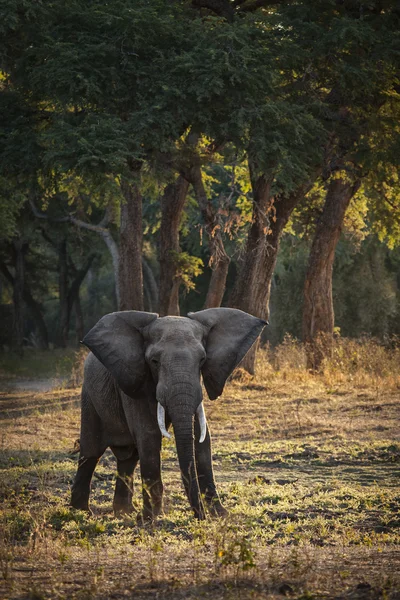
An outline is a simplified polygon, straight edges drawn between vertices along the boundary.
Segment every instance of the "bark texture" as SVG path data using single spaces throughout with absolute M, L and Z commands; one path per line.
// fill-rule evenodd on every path
M 323 210 L 317 225 L 310 253 L 304 288 L 303 323 L 303 340 L 308 346 L 308 367 L 314 369 L 318 369 L 329 344 L 329 337 L 333 335 L 334 323 L 334 314 L 332 290 L 332 275 L 335 252 L 342 228 L 343 220 L 351 199 L 359 188 L 360 182 L 352 182 L 341 179 L 332 179 L 328 186 Z M 323 335 L 325 342 L 318 343 L 317 337 Z
M 158 287 L 151 267 L 143 255 L 142 258 L 143 283 L 144 289 L 144 310 L 150 312 L 156 312 L 159 302 Z
M 124 200 L 121 206 L 119 257 L 118 274 L 120 299 L 119 310 L 144 310 L 143 289 L 142 258 L 142 199 L 138 184 L 137 182 L 124 179 L 121 183 L 121 189 L 123 194 Z
M 180 281 L 177 275 L 177 267 L 175 257 L 181 250 L 179 243 L 179 231 L 182 213 L 186 199 L 189 186 L 189 183 L 181 174 L 174 183 L 170 183 L 165 190 L 161 202 L 162 217 L 160 230 L 159 247 L 160 280 L 159 287 L 159 311 L 160 316 L 172 315 L 179 315 L 179 295 Z
M 201 166 L 199 163 L 192 166 L 186 175 L 193 187 L 195 194 L 203 219 L 209 247 L 210 257 L 209 265 L 212 270 L 211 278 L 205 303 L 204 308 L 212 308 L 221 306 L 225 291 L 226 285 L 226 281 L 230 263 L 230 258 L 226 253 L 221 232 L 221 226 L 218 220 L 218 214 L 208 200 L 202 177 Z
M 257 178 L 252 177 L 253 204 L 252 223 L 249 231 L 244 255 L 230 300 L 230 306 L 243 310 L 261 318 L 265 318 L 267 307 L 259 303 L 260 289 L 265 283 L 262 268 L 269 244 L 268 233 L 270 226 L 270 213 L 273 203 L 273 199 L 270 194 L 272 179 L 262 175 Z
M 276 264 L 280 241 L 283 231 L 295 207 L 311 188 L 311 183 L 304 184 L 287 196 L 281 196 L 271 197 L 271 186 L 272 180 L 263 175 L 256 179 L 252 177 L 253 196 L 253 219 L 248 236 L 245 253 L 232 294 L 229 305 L 240 309 L 260 318 L 268 320 L 269 316 L 269 304 L 272 278 Z M 253 375 L 255 368 L 255 356 L 259 341 L 257 342 L 248 353 L 242 362 L 240 366 Z

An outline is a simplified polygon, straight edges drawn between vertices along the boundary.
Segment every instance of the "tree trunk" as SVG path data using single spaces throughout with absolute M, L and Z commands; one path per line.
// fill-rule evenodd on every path
M 150 266 L 144 256 L 142 256 L 143 286 L 144 284 L 144 310 L 149 312 L 153 312 L 157 310 L 159 304 L 159 300 L 158 287 L 152 270 Z
M 42 309 L 40 305 L 33 297 L 26 283 L 25 282 L 24 296 L 23 294 L 24 301 L 34 320 L 36 325 L 36 331 L 37 337 L 38 347 L 43 350 L 48 350 L 48 333 L 46 325 L 42 313 Z
M 253 182 L 253 221 L 249 233 L 245 253 L 230 301 L 230 306 L 243 310 L 260 318 L 268 320 L 269 316 L 269 304 L 272 279 L 276 264 L 282 233 L 295 207 L 311 188 L 311 183 L 304 184 L 287 196 L 277 196 L 273 199 L 270 195 L 271 181 L 263 175 Z M 255 368 L 255 358 L 258 342 L 250 349 L 240 366 L 253 375 Z
M 196 164 L 189 169 L 187 176 L 193 187 L 195 194 L 203 219 L 207 236 L 210 255 L 209 265 L 212 270 L 211 278 L 204 308 L 220 307 L 225 293 L 227 275 L 229 269 L 230 259 L 225 250 L 223 239 L 221 233 L 221 227 L 218 219 L 218 215 L 208 200 L 203 181 L 200 164 Z
M 262 175 L 255 179 L 250 168 L 253 196 L 253 206 L 252 223 L 248 235 L 245 252 L 235 284 L 230 300 L 230 306 L 250 313 L 261 318 L 266 318 L 266 305 L 259 305 L 259 287 L 266 284 L 262 271 L 263 259 L 267 255 L 266 251 L 269 246 L 269 240 L 267 236 L 270 228 L 270 212 L 274 201 L 271 195 L 271 189 L 272 179 Z
M 78 271 L 70 258 L 70 265 L 74 274 L 74 278 L 69 288 L 67 297 L 68 311 L 68 325 L 69 323 L 72 310 L 75 307 L 75 326 L 78 342 L 82 341 L 84 334 L 84 326 L 83 315 L 80 302 L 80 288 L 89 270 L 96 255 L 92 253 L 88 258 L 86 264 Z
M 188 192 L 189 183 L 184 177 L 180 175 L 175 182 L 167 185 L 161 200 L 162 217 L 161 222 L 159 244 L 160 282 L 159 289 L 159 312 L 160 316 L 180 314 L 179 303 L 179 295 L 180 281 L 177 275 L 177 267 L 175 255 L 180 252 L 179 237 L 179 231 L 182 213 Z
M 143 293 L 142 252 L 142 199 L 139 187 L 139 182 L 130 180 L 123 179 L 121 183 L 121 189 L 124 197 L 124 201 L 121 205 L 120 237 L 119 254 L 119 265 L 118 274 L 120 299 L 119 310 L 144 310 Z M 139 170 L 136 170 L 136 176 L 139 176 Z
M 81 342 L 84 336 L 84 322 L 82 309 L 80 300 L 79 289 L 76 295 L 74 300 L 75 314 L 75 328 L 77 339 L 78 344 Z
M 211 256 L 210 264 L 212 271 L 204 308 L 209 308 L 220 307 L 222 303 L 226 287 L 226 283 L 230 262 L 230 258 L 226 253 L 221 235 L 219 233 L 214 237 L 209 239 L 209 245 Z
M 119 278 L 119 251 L 118 246 L 114 239 L 112 235 L 109 230 L 105 230 L 100 232 L 100 234 L 106 245 L 111 255 L 112 260 L 114 277 L 115 285 L 115 293 L 117 305 L 119 310 L 121 304 L 121 300 Z
M 271 190 L 272 179 L 262 175 L 256 179 L 251 176 L 253 192 L 253 211 L 252 224 L 249 231 L 245 253 L 230 301 L 231 306 L 267 320 L 268 316 L 268 304 L 272 274 L 276 260 L 276 255 L 272 241 L 268 235 L 271 226 L 270 213 L 274 201 L 270 194 Z M 259 342 L 258 339 L 242 361 L 240 366 L 252 375 L 255 371 L 255 358 Z M 263 287 L 264 294 L 260 292 Z
M 14 314 L 13 325 L 13 335 L 12 346 L 19 356 L 23 355 L 24 320 L 23 317 L 23 299 L 25 283 L 25 272 L 24 249 L 24 244 L 21 238 L 14 240 L 13 245 L 15 260 L 15 271 L 13 293 Z
M 36 326 L 38 341 L 38 347 L 43 350 L 48 349 L 48 334 L 45 322 L 43 318 L 41 306 L 33 297 L 25 278 L 24 280 L 23 299 L 35 322 Z M 14 288 L 15 280 L 5 263 L 0 262 L 0 269 L 7 280 Z
M 67 243 L 65 238 L 59 243 L 58 247 L 59 265 L 58 264 L 59 272 L 59 320 L 57 336 L 57 345 L 61 347 L 66 347 L 68 341 L 69 319 L 68 294 L 68 277 L 67 254 Z
M 308 367 L 314 369 L 319 369 L 334 329 L 334 314 L 332 292 L 332 275 L 335 251 L 341 232 L 343 220 L 351 199 L 359 188 L 360 182 L 351 182 L 340 179 L 331 179 L 327 191 L 324 207 L 320 218 L 317 224 L 315 234 L 310 253 L 304 288 L 303 327 L 303 340 L 308 346 Z M 324 341 L 318 342 L 318 336 L 324 337 Z

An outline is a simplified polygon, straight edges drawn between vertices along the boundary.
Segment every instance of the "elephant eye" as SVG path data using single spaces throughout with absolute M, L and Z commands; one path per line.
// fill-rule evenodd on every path
M 201 368 L 204 364 L 206 360 L 206 356 L 203 356 L 200 361 L 200 366 Z
M 151 362 L 154 366 L 158 366 L 159 365 L 159 361 L 155 358 L 153 358 L 155 357 L 151 358 Z

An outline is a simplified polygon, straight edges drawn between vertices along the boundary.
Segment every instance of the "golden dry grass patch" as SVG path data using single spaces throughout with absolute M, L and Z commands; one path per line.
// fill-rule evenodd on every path
M 369 372 L 368 377 L 359 376 L 352 365 L 338 369 L 331 364 L 319 375 L 310 375 L 301 364 L 301 348 L 295 346 L 275 363 L 269 352 L 259 352 L 257 377 L 242 376 L 230 382 L 221 400 L 206 403 L 206 410 L 213 436 L 213 451 L 217 484 L 230 515 L 226 521 L 214 520 L 198 523 L 193 520 L 183 494 L 173 441 L 164 441 L 162 454 L 165 489 L 165 513 L 151 529 L 137 528 L 135 518 L 115 519 L 111 509 L 116 466 L 110 451 L 105 454 L 94 477 L 92 495 L 93 518 L 68 508 L 69 489 L 76 467 L 76 455 L 71 454 L 79 429 L 78 388 L 42 393 L 7 393 L 0 398 L 7 410 L 1 413 L 0 493 L 1 499 L 0 573 L 2 598 L 250 598 L 396 598 L 400 591 L 400 475 L 399 388 L 393 356 L 386 370 Z M 137 472 L 134 504 L 140 508 L 140 480 Z

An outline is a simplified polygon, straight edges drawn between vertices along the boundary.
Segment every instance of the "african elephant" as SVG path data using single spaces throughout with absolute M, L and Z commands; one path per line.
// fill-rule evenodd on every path
M 205 517 L 203 499 L 213 514 L 222 515 L 226 513 L 216 490 L 212 465 L 211 442 L 202 401 L 201 373 L 209 398 L 213 400 L 220 396 L 227 379 L 261 333 L 266 322 L 239 310 L 226 308 L 213 308 L 190 314 L 186 317 L 160 317 L 156 314 L 138 311 L 115 312 L 104 316 L 84 337 L 83 342 L 91 351 L 85 363 L 81 402 L 80 458 L 72 489 L 71 506 L 89 511 L 90 482 L 97 463 L 108 446 L 116 456 L 118 474 L 113 503 L 115 514 L 132 512 L 132 480 L 135 467 L 139 460 L 143 490 L 143 511 L 138 518 L 153 520 L 161 512 L 163 491 L 160 457 L 162 435 L 169 437 L 168 426 L 173 425 L 180 468 L 185 490 L 195 515 L 199 520 Z

